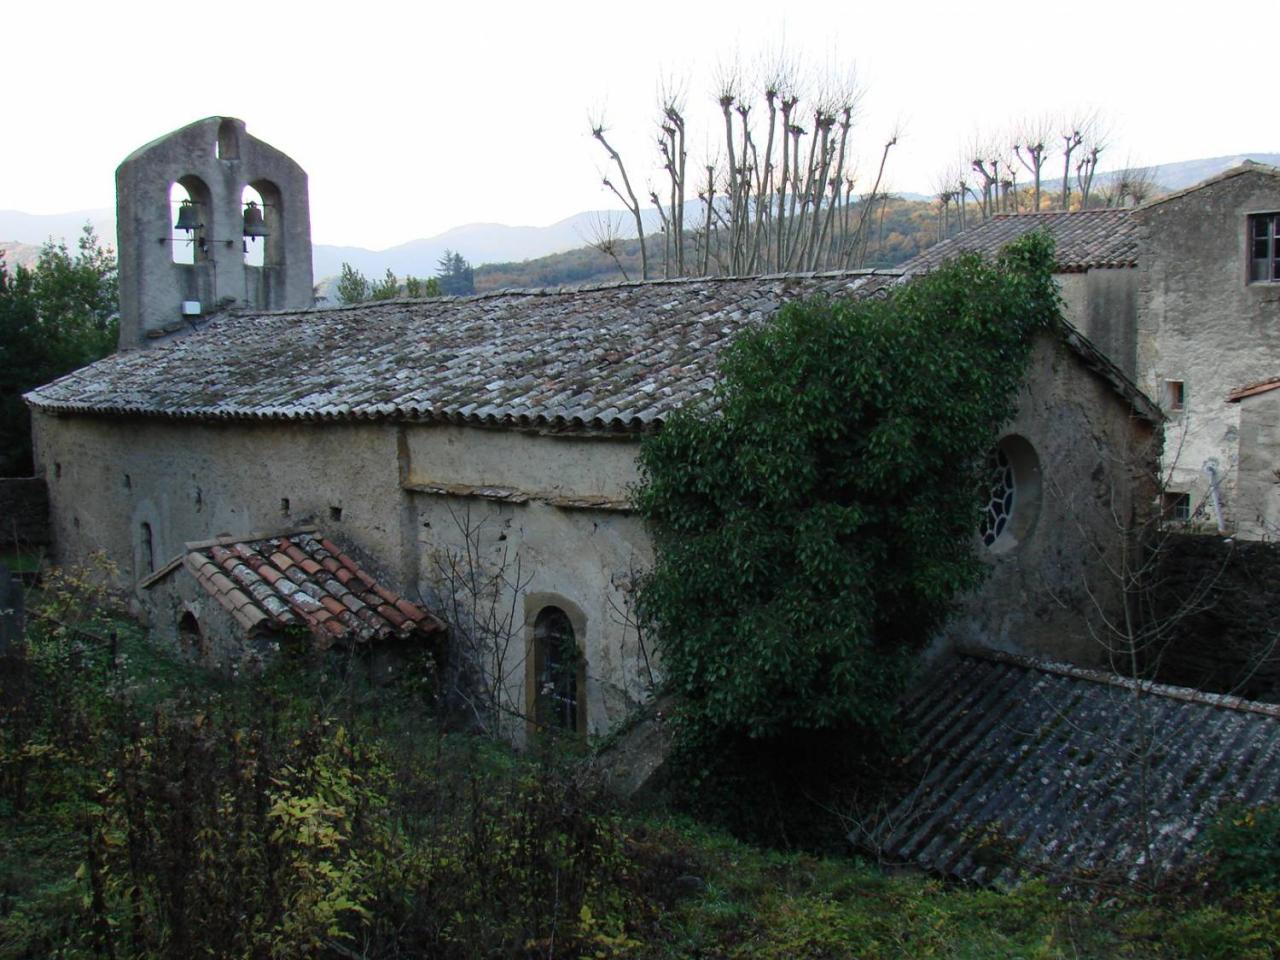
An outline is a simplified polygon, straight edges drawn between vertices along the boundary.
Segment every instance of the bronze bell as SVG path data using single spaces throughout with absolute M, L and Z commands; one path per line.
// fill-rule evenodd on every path
M 175 226 L 176 230 L 194 231 L 202 228 L 203 224 L 199 222 L 196 207 L 192 200 L 183 200 L 180 205 Z
M 243 218 L 243 236 L 251 238 L 264 237 L 268 235 L 262 210 L 255 201 L 248 201 L 245 206 Z

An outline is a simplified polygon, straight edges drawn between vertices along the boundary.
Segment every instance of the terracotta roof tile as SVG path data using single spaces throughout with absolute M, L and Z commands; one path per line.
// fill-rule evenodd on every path
M 1062 272 L 1079 271 L 1094 267 L 1130 267 L 1136 265 L 1138 252 L 1138 227 L 1130 209 L 1117 208 L 1068 212 L 1057 211 L 1034 214 L 998 215 L 962 233 L 936 244 L 900 266 L 904 274 L 932 269 L 963 253 L 974 252 L 992 257 L 1009 243 L 1034 230 L 1043 229 L 1054 238 L 1057 267 Z
M 1249 397 L 1272 391 L 1280 387 L 1280 377 L 1274 377 L 1246 385 L 1236 389 L 1227 395 L 1226 402 L 1235 403 Z
M 201 584 L 247 631 L 266 626 L 275 629 L 302 623 L 309 627 L 317 641 L 326 647 L 335 640 L 366 642 L 415 633 L 425 635 L 443 629 L 441 622 L 426 611 L 382 586 L 332 544 L 308 530 L 285 536 L 236 541 L 226 538 L 207 544 L 191 544 L 183 562 Z M 353 591 L 339 579 L 344 576 L 359 588 Z M 365 578 L 372 588 L 363 587 Z

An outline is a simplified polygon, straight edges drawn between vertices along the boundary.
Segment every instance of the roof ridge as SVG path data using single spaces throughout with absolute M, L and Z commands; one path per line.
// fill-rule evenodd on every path
M 672 286 L 772 280 L 834 279 L 843 277 L 902 276 L 902 271 L 896 268 L 851 268 L 820 271 L 788 271 L 772 273 L 668 277 L 537 287 L 512 287 L 489 290 L 467 295 L 445 295 L 434 297 L 400 297 L 381 300 L 369 300 L 320 308 L 265 310 L 248 309 L 229 311 L 225 314 L 240 317 L 309 314 L 328 314 L 358 309 L 365 310 L 382 308 L 400 304 L 441 303 L 466 303 L 511 296 L 553 296 L 641 287 Z
M 1222 181 L 1247 173 L 1259 173 L 1271 176 L 1280 176 L 1280 167 L 1257 162 L 1245 157 L 1243 161 L 1187 187 L 1154 198 L 1140 205 L 1136 210 L 1144 211 L 1169 201 L 1175 200 Z
M 1129 214 L 1136 208 L 1122 207 L 1102 207 L 1085 209 L 1065 210 L 1018 211 L 1013 213 L 1002 212 L 994 214 L 988 219 L 1004 220 L 1020 218 L 1025 218 L 1059 216 L 1074 216 L 1112 214 Z
M 1137 695 L 1151 695 L 1241 712 L 1254 713 L 1280 720 L 1280 705 L 1250 700 L 1232 695 L 1211 693 L 1197 689 L 1128 678 L 1102 670 L 1082 667 L 1058 661 L 1044 660 L 1035 657 L 967 644 L 956 646 L 957 654 L 1070 678 L 1119 687 L 1132 691 Z

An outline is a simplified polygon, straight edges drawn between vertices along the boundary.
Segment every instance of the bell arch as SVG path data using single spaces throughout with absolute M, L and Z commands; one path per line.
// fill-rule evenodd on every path
M 266 220 L 266 204 L 259 190 L 251 184 L 246 184 L 243 188 L 241 194 L 242 215 L 241 222 L 243 262 L 248 267 L 261 267 L 266 263 L 265 250 L 269 235 Z
M 243 121 L 228 117 L 208 117 L 166 135 L 134 151 L 116 170 L 120 317 L 120 350 L 143 348 L 197 328 L 204 319 L 229 308 L 305 310 L 314 304 L 306 172 L 287 155 L 247 133 Z M 247 235 L 245 213 L 253 210 Z
M 190 265 L 208 261 L 208 239 L 213 212 L 211 191 L 205 181 L 196 175 L 189 174 L 179 177 L 170 183 L 167 196 L 168 206 L 168 222 L 171 226 L 169 239 L 172 263 Z

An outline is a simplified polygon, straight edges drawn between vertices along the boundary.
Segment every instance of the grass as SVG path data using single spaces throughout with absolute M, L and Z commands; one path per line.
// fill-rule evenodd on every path
M 597 796 L 578 812 L 549 804 L 558 824 L 578 815 L 592 817 L 620 842 L 617 853 L 602 856 L 594 911 L 581 912 L 577 939 L 527 938 L 514 953 L 509 940 L 450 942 L 448 952 L 400 948 L 361 953 L 352 941 L 321 943 L 306 956 L 566 956 L 796 960 L 800 958 L 1059 958 L 1108 957 L 1262 960 L 1280 955 L 1280 897 L 1275 890 L 1256 890 L 1226 898 L 1212 896 L 1212 878 L 1161 898 L 1124 894 L 1099 902 L 1066 898 L 1043 882 L 1029 879 L 1007 893 L 955 885 L 913 872 L 889 872 L 859 857 L 828 857 L 756 847 L 666 809 L 618 809 Z M 101 647 L 76 651 L 75 697 L 106 690 L 106 703 L 125 703 L 136 721 L 195 691 L 236 707 L 255 682 L 269 687 L 291 716 L 338 715 L 380 746 L 396 776 L 388 816 L 399 817 L 406 835 L 430 835 L 414 818 L 442 808 L 409 802 L 423 792 L 466 794 L 468 788 L 535 803 L 521 787 L 557 761 L 514 754 L 501 745 L 444 730 L 400 691 L 346 687 L 300 666 L 234 686 L 152 648 L 143 632 L 125 620 L 92 624 L 92 635 L 105 639 L 115 630 L 118 656 L 113 662 Z M 50 754 L 38 769 L 45 791 L 24 812 L 0 799 L 0 957 L 92 956 L 87 939 L 86 826 L 95 814 L 102 767 L 86 763 L 94 747 Z M 420 884 L 406 888 L 398 907 L 375 897 L 368 902 L 374 920 L 355 925 L 356 932 L 374 925 L 381 910 L 412 915 L 432 893 Z M 580 776 L 574 760 L 565 760 L 551 773 L 553 786 Z M 554 884 L 533 875 L 518 889 L 558 897 Z M 0 759 L 14 757 L 13 727 L 0 724 Z M 480 936 L 485 928 L 454 917 L 460 936 Z M 499 850 L 514 869 L 531 869 L 525 861 Z M 203 944 L 209 956 L 219 956 L 220 944 Z M 446 858 L 437 847 L 428 858 L 442 864 Z

